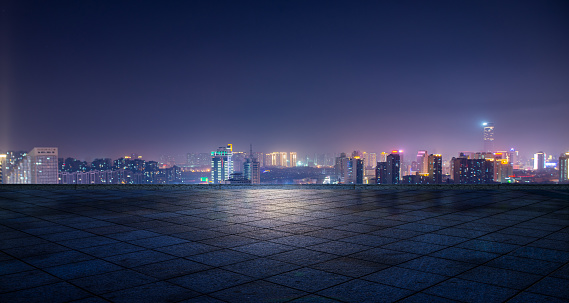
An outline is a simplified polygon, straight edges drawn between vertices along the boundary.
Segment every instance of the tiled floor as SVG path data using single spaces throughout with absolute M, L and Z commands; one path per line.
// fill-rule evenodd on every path
M 26 190 L 8 191 L 0 189 L 0 302 L 288 302 L 503 302 L 569 302 L 569 191 L 525 190 L 432 191 L 406 190 L 249 189 L 207 190 Z

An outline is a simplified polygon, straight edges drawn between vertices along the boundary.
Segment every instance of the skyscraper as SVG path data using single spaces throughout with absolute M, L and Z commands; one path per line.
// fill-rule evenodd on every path
M 336 157 L 335 164 L 334 169 L 335 167 L 335 171 L 336 177 L 338 182 L 343 184 L 344 183 L 348 182 L 348 163 L 349 159 L 346 155 L 345 153 L 341 153 L 339 157 Z
M 28 154 L 31 163 L 30 168 L 31 168 L 30 177 L 31 184 L 58 184 L 58 148 L 50 147 L 37 147 L 32 149 Z
M 442 156 L 439 154 L 432 154 L 428 156 L 428 175 L 429 183 L 432 184 L 441 184 L 442 182 Z
M 6 154 L 0 154 L 0 184 L 4 183 L 3 182 L 3 169 L 4 163 L 6 160 Z
M 387 162 L 378 162 L 376 168 L 376 184 L 387 184 Z
M 493 152 L 495 151 L 494 142 L 494 123 L 485 123 L 487 122 L 483 123 L 483 132 L 484 152 Z
M 544 152 L 541 151 L 535 154 L 534 155 L 534 170 L 540 170 L 545 168 L 545 158 L 546 156 Z
M 353 184 L 363 184 L 364 166 L 363 160 L 358 156 L 349 159 L 347 165 L 348 163 L 348 179 L 346 183 Z
M 261 167 L 259 162 L 255 156 L 256 153 L 252 153 L 252 145 L 251 143 L 249 156 L 244 164 L 244 177 L 248 180 L 250 180 L 251 184 L 260 184 L 260 167 Z
M 569 181 L 569 152 L 566 153 L 561 155 L 559 159 L 559 171 L 560 175 L 559 179 L 559 183 L 568 183 Z
M 223 184 L 227 180 L 233 172 L 233 166 L 232 155 L 233 153 L 231 144 L 228 144 L 227 147 L 219 147 L 217 151 L 212 151 L 211 154 L 212 158 L 211 163 L 211 178 L 210 182 L 214 184 Z
M 289 167 L 296 167 L 297 161 L 297 153 L 295 152 L 290 152 L 289 165 Z
M 387 183 L 385 184 L 399 184 L 400 182 L 400 176 L 401 166 L 400 155 L 398 151 L 397 150 L 393 150 L 391 154 L 387 156 L 387 160 L 386 163 L 387 167 L 386 172 L 386 179 Z
M 58 148 L 34 148 L 29 153 L 23 152 L 8 152 L 6 155 L 3 171 L 3 183 L 8 184 L 58 184 Z
M 419 150 L 417 156 L 417 171 L 422 174 L 424 174 L 428 173 L 429 168 L 428 164 L 429 162 L 428 158 L 428 154 L 426 150 Z
M 377 163 L 377 157 L 376 153 L 369 153 L 365 152 L 363 153 L 364 163 L 364 167 L 367 168 L 371 169 L 375 168 L 375 167 Z

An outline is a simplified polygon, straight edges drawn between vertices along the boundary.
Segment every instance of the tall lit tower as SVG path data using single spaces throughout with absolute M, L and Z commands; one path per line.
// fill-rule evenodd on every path
M 227 147 L 219 147 L 217 151 L 212 151 L 211 154 L 212 159 L 211 162 L 211 182 L 214 184 L 226 183 L 225 182 L 233 172 L 233 164 L 232 157 L 233 153 L 232 150 L 232 145 L 228 143 Z
M 423 173 L 424 174 L 429 172 L 429 163 L 428 154 L 426 150 L 419 150 L 417 156 L 417 164 L 419 173 Z
M 546 156 L 544 152 L 541 151 L 535 154 L 534 155 L 534 170 L 540 170 L 545 168 L 545 160 Z
M 481 125 L 483 125 L 483 132 L 484 148 L 483 152 L 493 152 L 495 151 L 494 142 L 494 123 L 491 123 L 485 122 Z
M 560 174 L 559 183 L 565 183 L 569 182 L 569 152 L 566 153 L 561 155 L 559 159 L 559 170 Z
M 33 184 L 58 184 L 58 148 L 52 147 L 35 147 L 27 154 L 30 159 L 31 163 L 30 169 L 31 167 L 30 182 Z

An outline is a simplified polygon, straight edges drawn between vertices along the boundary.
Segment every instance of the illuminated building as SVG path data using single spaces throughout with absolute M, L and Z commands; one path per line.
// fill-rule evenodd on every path
M 493 152 L 495 151 L 494 144 L 494 123 L 485 123 L 487 122 L 483 123 L 483 132 L 484 152 Z
M 339 157 L 336 157 L 334 169 L 335 169 L 335 172 L 338 182 L 344 184 L 342 183 L 348 182 L 348 165 L 349 159 L 346 155 L 345 153 L 341 153 Z
M 378 162 L 376 166 L 376 176 L 375 174 L 376 180 L 376 184 L 387 184 L 387 162 Z
M 226 182 L 229 184 L 251 184 L 251 180 L 246 178 L 243 173 L 239 172 L 235 172 L 237 173 L 232 173 L 229 178 Z
M 534 154 L 534 167 L 533 165 L 534 170 L 540 170 L 545 168 L 545 157 L 546 157 L 545 153 L 541 152 Z
M 6 154 L 0 154 L 0 184 L 4 183 L 3 182 L 3 167 L 6 160 Z
M 365 168 L 374 169 L 376 165 L 377 161 L 377 154 L 375 153 L 370 153 L 364 152 L 363 155 L 364 160 L 364 164 Z
M 569 181 L 569 152 L 562 154 L 559 158 L 559 175 L 560 173 L 559 179 L 559 183 L 568 183 Z
M 257 154 L 252 152 L 252 145 L 251 143 L 250 150 L 250 154 L 249 152 L 250 157 L 246 159 L 246 163 L 245 161 L 244 166 L 243 172 L 245 178 L 250 181 L 251 184 L 260 184 L 260 168 L 261 166 L 257 159 L 254 155 L 256 155 Z
M 387 155 L 389 155 L 385 152 L 381 152 L 379 155 L 378 162 L 386 162 L 387 160 Z
M 428 158 L 428 154 L 426 150 L 420 150 L 422 151 L 418 151 L 417 158 L 417 171 L 422 174 L 424 174 L 428 173 L 429 168 L 428 164 L 429 162 Z
M 265 166 L 264 161 L 264 154 L 261 152 L 254 152 L 252 156 L 252 158 L 255 158 L 261 167 Z
M 347 167 L 348 175 L 347 182 L 345 183 L 352 184 L 363 184 L 364 166 L 363 160 L 358 156 L 354 156 L 356 157 L 350 158 L 347 162 Z
M 30 168 L 31 168 L 30 174 L 30 178 L 31 184 L 58 184 L 58 149 L 51 147 L 36 147 L 29 152 L 28 156 L 31 162 Z
M 287 153 L 285 152 L 271 152 L 273 153 L 266 154 L 265 161 L 265 166 L 287 167 Z
M 453 179 L 455 184 L 488 184 L 493 183 L 494 173 L 493 169 L 494 163 L 493 161 L 484 159 L 469 159 L 461 153 L 461 155 L 458 159 L 453 157 L 451 161 L 453 170 L 452 173 Z
M 3 171 L 3 183 L 8 184 L 56 184 L 59 182 L 58 177 L 58 148 L 34 148 L 29 153 L 23 152 L 8 152 L 6 155 Z
M 228 144 L 227 147 L 219 147 L 217 151 L 211 151 L 211 178 L 210 182 L 214 184 L 223 184 L 229 177 L 233 172 L 233 166 L 232 155 L 233 153 L 231 144 Z
M 439 154 L 432 154 L 428 156 L 428 179 L 430 184 L 441 184 L 442 182 L 442 156 Z
M 290 152 L 289 165 L 289 167 L 296 167 L 297 161 L 297 153 L 295 152 Z
M 3 184 L 29 184 L 29 159 L 25 156 L 27 156 L 27 152 L 21 151 L 10 151 L 6 153 L 5 161 L 3 167 Z
M 401 160 L 399 151 L 393 149 L 392 153 L 387 156 L 386 166 L 386 179 L 387 183 L 384 184 L 398 184 L 400 183 L 401 175 L 400 176 L 401 168 Z

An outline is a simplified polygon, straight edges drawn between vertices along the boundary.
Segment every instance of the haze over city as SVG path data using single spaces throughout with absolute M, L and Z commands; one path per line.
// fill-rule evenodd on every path
M 160 155 L 210 151 L 231 142 L 236 150 L 247 151 L 251 142 L 257 152 L 294 151 L 298 153 L 407 150 L 411 153 L 424 149 L 450 157 L 461 151 L 481 151 L 483 122 L 495 122 L 496 150 L 518 149 L 526 158 L 539 151 L 556 156 L 569 150 L 567 137 L 569 104 L 569 28 L 567 1 L 433 2 L 303 2 L 208 2 L 162 3 L 147 1 L 66 1 L 50 2 L 6 1 L 0 4 L 0 40 L 1 76 L 0 150 L 29 150 L 36 146 L 58 146 L 60 156 L 87 159 L 123 156 L 135 152 L 147 159 L 158 159 Z

